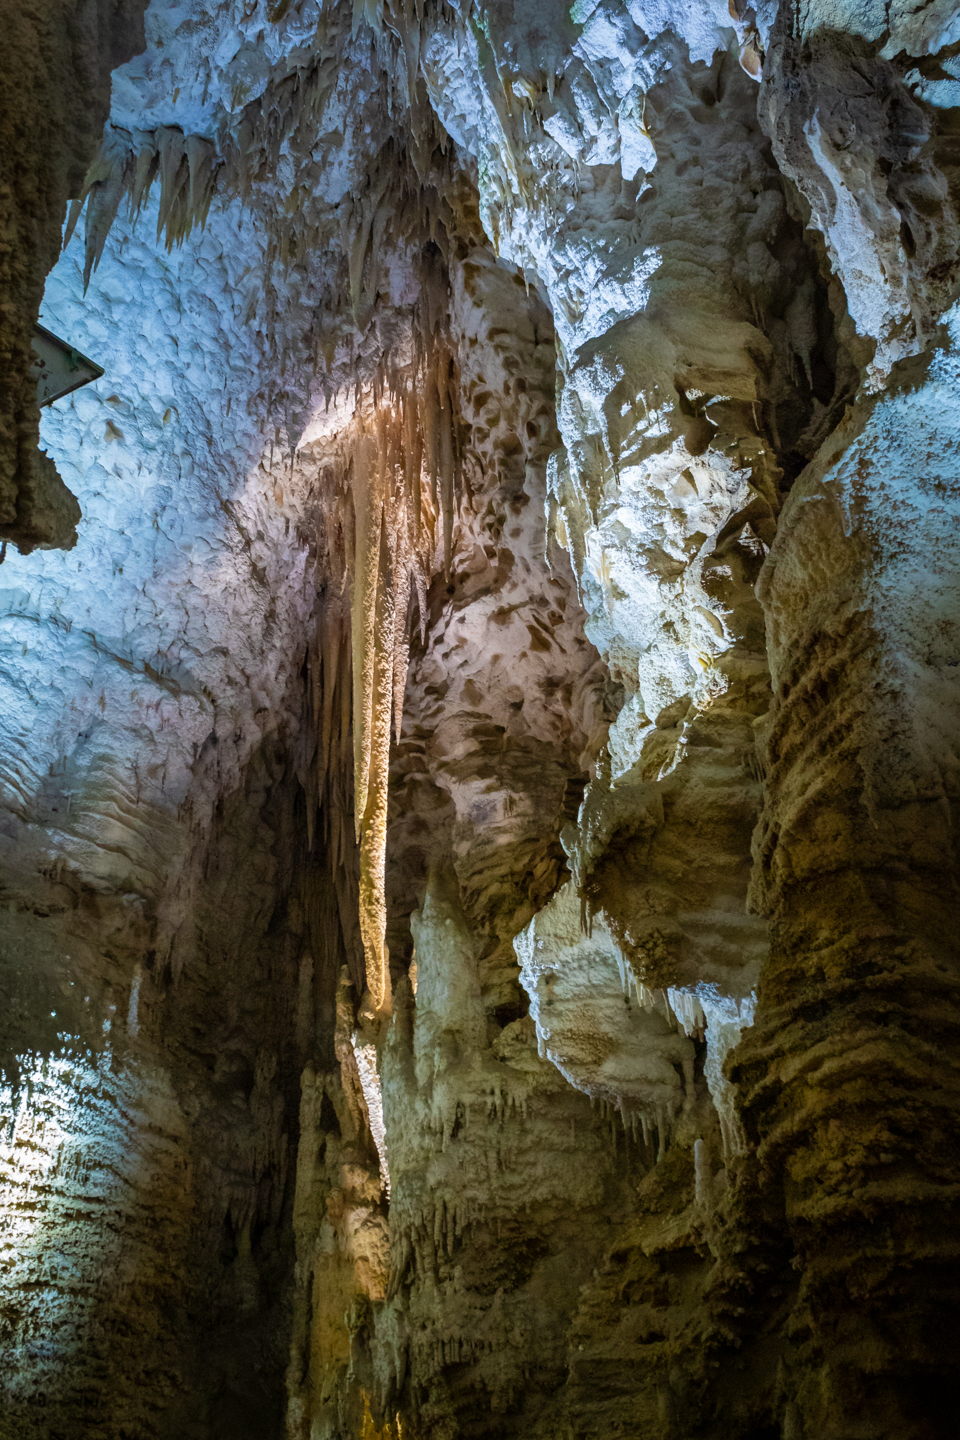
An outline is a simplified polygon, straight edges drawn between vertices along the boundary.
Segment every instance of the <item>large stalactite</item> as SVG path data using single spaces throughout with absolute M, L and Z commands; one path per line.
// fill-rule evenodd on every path
M 3 76 L 0 464 L 0 800 L 0 1209 L 2 1440 L 586 1440 L 618 1434 L 681 1440 L 922 1440 L 954 1434 L 957 1393 L 957 877 L 960 180 L 960 29 L 954 3 L 859 5 L 561 0 L 158 0 L 101 4 L 12 13 Z M 41 455 L 28 342 L 39 320 L 106 373 L 43 412 Z

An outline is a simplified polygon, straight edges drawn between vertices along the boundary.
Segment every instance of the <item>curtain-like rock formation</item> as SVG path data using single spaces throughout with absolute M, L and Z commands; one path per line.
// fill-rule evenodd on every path
M 948 0 L 918 6 L 560 0 L 151 0 L 140 34 L 137 6 L 21 7 L 11 18 L 4 73 L 3 444 L 0 595 L 0 971 L 3 975 L 0 1320 L 4 1438 L 124 1440 L 588 1440 L 620 1433 L 672 1440 L 912 1440 L 953 1435 L 957 1393 L 957 857 L 960 439 L 960 21 Z M 41 321 L 104 365 L 104 377 L 45 411 L 40 454 L 29 346 L 45 276 Z M 83 513 L 55 498 L 54 464 Z

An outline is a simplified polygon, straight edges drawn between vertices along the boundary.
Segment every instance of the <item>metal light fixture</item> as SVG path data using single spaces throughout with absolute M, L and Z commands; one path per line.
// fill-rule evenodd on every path
M 34 369 L 37 375 L 37 400 L 41 408 L 104 375 L 104 369 L 70 345 L 36 323 L 32 340 L 32 347 L 35 353 Z

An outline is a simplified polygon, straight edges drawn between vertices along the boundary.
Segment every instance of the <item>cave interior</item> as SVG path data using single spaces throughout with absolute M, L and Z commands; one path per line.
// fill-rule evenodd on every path
M 952 0 L 140 0 L 0 0 L 0 1042 L 0 1440 L 956 1440 L 960 1410 L 960 870 L 960 7 Z

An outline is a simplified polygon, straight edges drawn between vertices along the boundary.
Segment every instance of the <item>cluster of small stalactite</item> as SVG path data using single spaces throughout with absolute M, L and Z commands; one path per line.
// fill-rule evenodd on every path
M 343 47 L 348 28 L 338 21 L 336 7 L 329 7 L 322 34 L 308 64 L 293 67 L 287 74 L 269 81 L 260 96 L 236 110 L 216 116 L 207 135 L 188 133 L 174 125 L 134 131 L 109 124 L 78 198 L 72 204 L 66 235 L 69 240 L 85 208 L 85 285 L 99 263 L 107 237 L 124 199 L 128 198 L 131 223 L 139 216 L 157 178 L 161 188 L 157 232 L 169 250 L 183 243 L 197 225 L 203 229 L 215 191 L 225 195 L 237 194 L 248 203 L 257 181 L 276 175 L 283 150 L 307 159 L 313 150 L 306 137 L 318 135 L 323 108 L 335 92 L 343 60 Z
M 208 134 L 189 133 L 174 125 L 135 131 L 109 124 L 77 198 L 72 202 L 65 239 L 69 240 L 85 211 L 84 285 L 100 262 L 106 239 L 126 197 L 132 223 L 147 204 L 155 179 L 161 184 L 156 233 L 169 250 L 184 243 L 195 227 L 204 228 L 215 193 L 250 203 L 257 187 L 277 177 L 282 156 L 293 166 L 287 192 L 269 216 L 268 266 L 278 260 L 282 268 L 317 251 L 318 244 L 334 241 L 348 260 L 352 309 L 357 316 L 365 294 L 367 312 L 376 293 L 376 258 L 390 218 L 408 220 L 399 233 L 410 234 L 422 227 L 397 213 L 416 206 L 431 231 L 448 208 L 434 174 L 438 157 L 446 157 L 451 146 L 430 105 L 420 67 L 421 3 L 380 4 L 380 0 L 355 4 L 352 27 L 330 6 L 311 61 L 267 82 L 262 94 L 240 109 L 219 115 Z M 375 109 L 382 150 L 369 167 L 360 193 L 345 196 L 332 215 L 320 218 L 315 203 L 317 150 L 338 149 L 344 142 L 338 131 L 326 141 L 322 117 L 344 74 L 358 67 L 377 77 Z M 365 262 L 371 272 L 367 286 L 360 285 Z
M 80 197 L 71 202 L 64 243 L 69 242 L 85 208 L 84 286 L 99 263 L 108 236 L 124 198 L 128 197 L 131 222 L 138 217 L 149 197 L 154 181 L 159 178 L 158 238 L 165 236 L 168 250 L 184 241 L 196 225 L 205 226 L 215 187 L 215 176 L 224 163 L 212 141 L 195 134 L 186 134 L 177 127 L 161 127 L 137 137 L 117 127 L 108 127 L 98 152 L 86 176 Z

